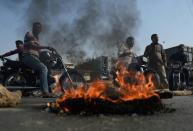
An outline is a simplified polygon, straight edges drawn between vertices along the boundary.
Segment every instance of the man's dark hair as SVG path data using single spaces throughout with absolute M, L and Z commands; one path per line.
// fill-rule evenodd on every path
M 39 22 L 34 22 L 33 25 L 33 27 L 39 25 L 41 26 L 41 23 Z
M 126 39 L 126 43 L 130 45 L 126 45 L 131 48 L 132 47 L 134 46 L 134 37 L 130 36 Z
M 156 36 L 159 36 L 156 34 L 152 34 L 151 37 L 151 39 Z
M 15 43 L 16 45 L 23 44 L 23 41 L 21 40 L 16 40 Z
M 134 37 L 130 36 L 129 36 L 126 41 L 133 40 L 134 40 Z

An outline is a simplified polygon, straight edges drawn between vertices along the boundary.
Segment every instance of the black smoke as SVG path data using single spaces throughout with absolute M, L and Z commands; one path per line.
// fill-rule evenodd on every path
M 25 11 L 25 14 L 23 18 L 25 25 L 23 28 L 27 27 L 30 28 L 33 22 L 38 21 L 42 23 L 43 27 L 43 31 L 40 37 L 42 42 L 50 46 L 54 47 L 62 54 L 70 58 L 74 58 L 75 61 L 79 60 L 83 58 L 92 57 L 103 55 L 111 56 L 116 54 L 118 44 L 122 41 L 124 41 L 126 37 L 132 35 L 136 35 L 137 29 L 139 25 L 139 12 L 137 8 L 137 0 L 30 0 L 26 5 L 28 6 Z

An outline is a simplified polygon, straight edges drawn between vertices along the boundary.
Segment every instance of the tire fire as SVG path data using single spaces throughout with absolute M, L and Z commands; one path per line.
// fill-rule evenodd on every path
M 66 89 L 64 94 L 60 98 L 56 99 L 56 102 L 54 103 L 54 107 L 63 112 L 68 113 L 78 113 L 82 112 L 91 113 L 115 113 L 117 114 L 139 112 L 139 113 L 150 112 L 159 108 L 162 106 L 161 101 L 159 95 L 155 91 L 155 87 L 151 79 L 151 75 L 145 77 L 142 73 L 130 71 L 127 71 L 125 67 L 122 65 L 116 73 L 117 77 L 116 76 L 116 81 L 120 87 L 116 87 L 112 84 L 110 85 L 101 80 L 98 80 L 92 83 L 88 87 L 82 86 L 75 88 L 70 88 Z M 53 103 L 49 103 L 48 106 L 51 107 Z M 60 87 L 56 87 L 56 89 Z

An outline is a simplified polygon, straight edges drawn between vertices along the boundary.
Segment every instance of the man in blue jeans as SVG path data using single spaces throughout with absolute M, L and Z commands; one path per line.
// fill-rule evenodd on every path
M 37 72 L 38 72 L 40 80 L 40 87 L 42 91 L 42 96 L 46 98 L 47 97 L 51 97 L 50 93 L 49 92 L 48 82 L 47 78 L 48 74 L 48 70 L 46 66 L 39 60 L 39 51 L 42 49 L 47 49 L 52 50 L 53 48 L 45 46 L 40 46 L 39 39 L 39 37 L 38 36 L 41 31 L 41 24 L 38 22 L 34 22 L 33 25 L 32 31 L 26 33 L 24 39 L 24 47 L 22 61 L 25 65 L 31 68 Z

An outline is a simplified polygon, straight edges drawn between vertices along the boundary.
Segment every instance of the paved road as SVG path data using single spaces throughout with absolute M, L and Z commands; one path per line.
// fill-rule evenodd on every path
M 141 116 L 135 115 L 131 116 L 123 115 L 118 115 L 106 116 L 102 115 L 98 116 L 88 116 L 90 117 L 72 115 L 74 116 L 59 116 L 55 114 L 44 111 L 41 107 L 47 102 L 52 101 L 52 99 L 32 98 L 23 98 L 22 104 L 21 104 L 16 108 L 0 108 L 0 131 L 54 131 L 52 130 L 59 131 L 114 131 L 119 130 L 119 131 L 123 130 L 124 131 L 128 130 L 132 131 L 174 131 L 191 131 L 193 127 L 193 96 L 180 96 L 167 100 L 162 101 L 167 104 L 168 107 L 176 108 L 176 111 L 172 113 L 157 113 L 153 115 L 145 116 Z

